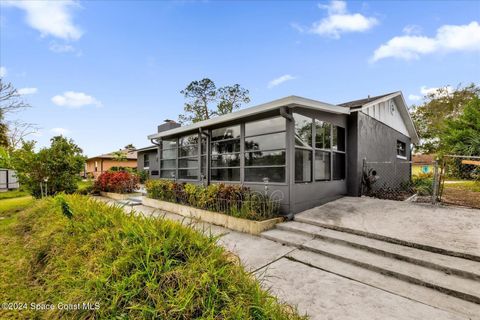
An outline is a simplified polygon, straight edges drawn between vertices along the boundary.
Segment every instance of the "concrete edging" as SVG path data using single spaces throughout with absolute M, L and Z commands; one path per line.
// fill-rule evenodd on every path
M 250 234 L 257 235 L 266 230 L 273 228 L 278 223 L 283 221 L 282 217 L 275 218 L 262 221 L 254 221 L 235 217 L 220 213 L 209 211 L 188 206 L 175 203 L 158 200 L 146 197 L 143 197 L 142 202 L 143 205 L 152 207 L 178 214 L 190 218 L 194 218 L 216 225 L 222 226 L 229 229 Z
M 111 199 L 118 200 L 126 200 L 131 197 L 134 196 L 139 196 L 142 194 L 138 193 L 129 193 L 123 194 L 110 192 L 106 192 L 100 191 L 100 195 Z

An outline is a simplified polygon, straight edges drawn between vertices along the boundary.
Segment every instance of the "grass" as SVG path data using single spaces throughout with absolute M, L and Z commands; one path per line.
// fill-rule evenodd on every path
M 0 200 L 7 199 L 15 198 L 24 196 L 28 195 L 28 192 L 19 190 L 11 190 L 13 191 L 0 192 Z
M 472 207 L 476 208 L 480 208 L 480 181 L 466 180 L 460 181 L 462 180 L 452 181 L 450 180 L 445 182 L 443 186 L 442 201 L 458 205 Z
M 0 216 L 5 216 L 13 212 L 18 212 L 26 208 L 32 204 L 34 200 L 31 196 L 21 196 L 23 197 L 12 198 L 0 200 Z
M 64 196 L 30 202 L 30 207 L 0 220 L 0 242 L 3 252 L 0 256 L 0 301 L 46 302 L 54 304 L 91 302 L 100 304 L 98 310 L 77 310 L 63 311 L 58 309 L 47 311 L 23 310 L 20 317 L 40 319 L 214 319 L 303 319 L 291 308 L 282 304 L 261 288 L 253 276 L 245 271 L 229 253 L 216 244 L 216 237 L 202 235 L 193 229 L 168 220 L 147 218 L 126 213 L 120 207 L 111 207 L 87 197 L 78 195 Z M 19 311 L 0 310 L 0 318 L 19 318 Z

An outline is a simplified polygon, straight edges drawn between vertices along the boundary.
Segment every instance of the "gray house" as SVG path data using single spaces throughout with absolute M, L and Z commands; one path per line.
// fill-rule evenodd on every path
M 222 183 L 243 184 L 254 190 L 262 191 L 268 184 L 268 190 L 282 195 L 281 209 L 284 214 L 292 214 L 319 205 L 346 195 L 360 196 L 363 160 L 382 162 L 411 161 L 411 143 L 418 143 L 418 137 L 401 91 L 335 105 L 296 96 L 291 96 L 186 126 L 182 126 L 170 120 L 158 127 L 157 133 L 147 136 L 154 145 L 138 150 L 138 169 L 148 170 L 151 178 L 175 179 L 181 182 L 204 183 Z M 403 166 L 409 171 L 411 166 Z

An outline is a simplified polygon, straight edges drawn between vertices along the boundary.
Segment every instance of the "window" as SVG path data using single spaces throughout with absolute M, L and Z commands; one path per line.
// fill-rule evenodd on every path
M 345 151 L 345 128 L 334 126 L 333 130 L 333 134 L 332 149 L 338 151 Z
M 250 182 L 262 182 L 266 177 L 271 182 L 285 182 L 286 176 L 286 132 L 286 120 L 282 117 L 272 118 L 251 122 L 245 124 L 244 158 L 245 162 L 244 180 Z
M 313 150 L 312 145 L 313 141 L 312 137 L 313 119 L 299 114 L 294 114 L 295 126 L 295 163 L 294 167 L 295 173 L 295 183 L 312 182 L 312 154 Z
M 294 114 L 295 124 L 295 182 L 299 183 L 306 182 L 311 182 L 313 178 L 316 181 L 325 181 L 345 179 L 345 158 L 346 143 L 345 136 L 345 128 L 333 125 L 328 122 L 303 116 L 303 115 Z
M 324 121 L 316 120 L 315 121 L 315 128 L 316 132 L 315 141 L 315 148 L 320 149 L 330 149 L 330 145 L 331 127 L 330 123 Z
M 236 125 L 212 130 L 211 137 L 211 181 L 240 181 L 240 125 Z
M 406 143 L 397 140 L 397 158 L 406 159 L 407 159 L 406 148 Z
M 346 176 L 346 157 L 345 153 L 346 149 L 346 141 L 345 128 L 337 126 L 333 126 L 332 142 L 333 156 L 332 162 L 333 170 L 333 180 L 344 180 Z
M 309 150 L 295 149 L 295 182 L 311 182 L 312 178 L 312 152 Z
M 177 138 L 171 139 L 162 140 L 162 145 L 160 165 L 160 177 L 163 178 L 173 179 L 176 178 L 176 167 L 177 155 Z
M 295 124 L 295 146 L 302 147 L 312 147 L 312 118 L 308 117 L 298 114 L 294 114 Z
M 199 164 L 198 153 L 199 146 L 198 144 L 199 138 L 198 134 L 194 134 L 185 136 L 179 138 L 178 143 L 178 179 L 185 179 L 194 180 L 198 179 Z
M 315 153 L 315 180 L 320 181 L 330 180 L 331 166 L 331 152 L 322 151 L 320 150 L 316 150 Z
M 346 166 L 345 159 L 346 161 L 345 153 L 333 152 L 333 180 L 341 180 L 345 179 L 346 169 L 345 171 Z
M 144 170 L 145 169 L 149 168 L 149 154 L 147 153 L 143 155 Z

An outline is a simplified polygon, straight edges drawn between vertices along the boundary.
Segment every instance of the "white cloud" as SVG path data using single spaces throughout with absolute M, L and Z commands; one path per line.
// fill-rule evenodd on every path
M 359 13 L 350 14 L 347 10 L 347 6 L 345 1 L 332 0 L 328 5 L 319 5 L 319 8 L 326 9 L 328 13 L 328 17 L 314 23 L 309 31 L 322 36 L 328 36 L 334 38 L 340 38 L 340 35 L 344 33 L 355 32 L 365 32 L 378 24 L 378 20 L 373 17 L 367 17 Z
M 420 93 L 424 96 L 426 96 L 434 94 L 438 96 L 438 97 L 445 96 L 451 94 L 454 90 L 454 88 L 450 86 L 440 87 L 433 87 L 429 88 L 425 86 L 422 86 L 420 89 Z
M 445 25 L 438 28 L 435 37 L 417 36 L 410 35 L 398 36 L 391 39 L 385 44 L 376 49 L 371 60 L 373 62 L 386 58 L 393 57 L 408 60 L 417 59 L 422 55 L 431 54 L 437 52 L 466 51 L 480 51 L 480 26 L 478 22 L 474 21 L 467 25 Z
M 0 77 L 5 77 L 7 75 L 7 71 L 6 67 L 0 66 Z
M 59 135 L 68 136 L 71 132 L 71 131 L 65 128 L 58 127 L 56 128 L 52 128 L 50 131 L 51 133 L 55 135 Z
M 22 95 L 26 95 L 33 94 L 37 93 L 38 89 L 33 87 L 25 87 L 27 88 L 22 88 L 17 90 L 18 94 Z
M 55 42 L 53 42 L 49 45 L 49 49 L 54 52 L 57 53 L 63 53 L 74 52 L 76 51 L 74 47 L 72 45 L 66 44 L 59 44 Z
M 297 77 L 295 77 L 289 74 L 286 74 L 272 80 L 268 83 L 268 88 L 272 88 L 281 84 L 287 81 L 293 80 Z
M 425 98 L 430 98 L 431 96 L 439 98 L 440 97 L 444 97 L 449 95 L 454 92 L 454 88 L 450 86 L 440 87 L 432 87 L 422 86 L 420 89 L 420 94 L 410 94 L 408 97 L 409 100 L 414 101 L 419 101 Z
M 422 97 L 418 95 L 410 94 L 408 97 L 409 100 L 414 101 L 419 101 L 423 98 Z
M 71 15 L 72 8 L 76 8 L 80 7 L 76 1 L 70 0 L 42 1 L 25 0 L 23 1 L 10 1 L 2 2 L 2 4 L 9 6 L 16 7 L 25 11 L 26 15 L 26 21 L 29 26 L 39 31 L 43 37 L 48 36 L 48 35 L 66 40 L 78 40 L 82 35 L 82 31 L 78 26 L 74 24 L 72 14 Z
M 420 26 L 416 25 L 408 25 L 403 28 L 403 32 L 408 35 L 416 35 L 421 34 L 422 30 L 422 28 Z
M 51 98 L 53 103 L 59 106 L 63 106 L 73 108 L 79 108 L 83 106 L 90 105 L 94 105 L 98 107 L 102 107 L 102 103 L 93 97 L 82 92 L 67 91 L 62 95 L 57 95 Z

